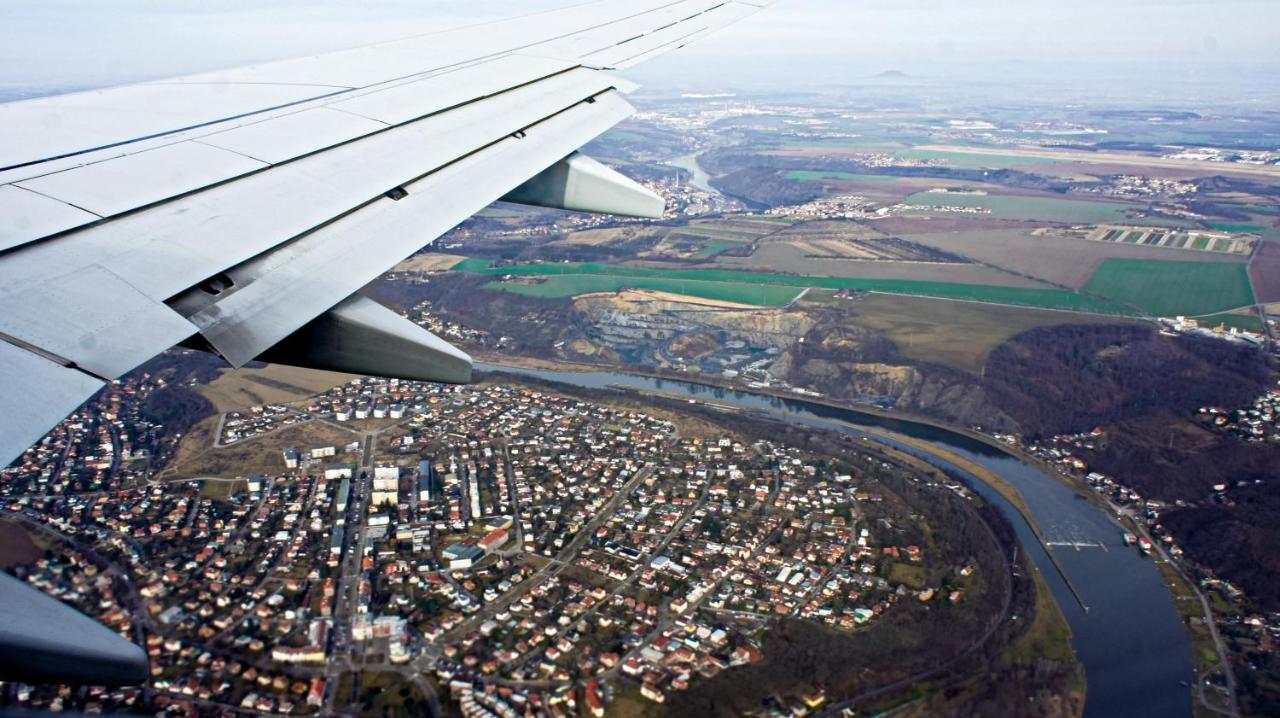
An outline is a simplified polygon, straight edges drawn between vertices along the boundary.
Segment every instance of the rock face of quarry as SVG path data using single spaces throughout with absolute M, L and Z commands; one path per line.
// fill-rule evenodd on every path
M 812 389 L 837 400 L 875 403 L 901 410 L 940 418 L 966 426 L 980 425 L 1005 431 L 1016 429 L 1016 423 L 992 403 L 976 377 L 943 367 L 911 365 L 895 361 L 896 351 L 891 342 L 873 331 L 851 327 L 842 327 L 834 333 L 815 341 L 812 335 L 785 353 L 773 367 L 775 373 L 793 385 Z

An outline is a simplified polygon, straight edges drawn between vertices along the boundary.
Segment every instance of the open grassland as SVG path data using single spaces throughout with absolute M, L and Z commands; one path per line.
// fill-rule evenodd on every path
M 284 429 L 223 448 L 213 448 L 212 443 L 212 431 L 193 432 L 184 437 L 175 461 L 159 476 L 163 480 L 182 478 L 237 478 L 252 473 L 273 473 L 285 470 L 281 451 L 287 447 L 342 446 L 356 439 L 356 434 L 322 422 L 313 421 Z
M 1006 650 L 1004 657 L 1008 660 L 1017 663 L 1032 664 L 1041 660 L 1050 660 L 1062 663 L 1074 663 L 1075 656 L 1071 641 L 1072 635 L 1065 618 L 1038 568 L 1032 566 L 1036 589 L 1035 614 L 1030 625 L 1022 636 Z
M 1148 315 L 1165 317 L 1209 315 L 1255 304 L 1247 267 L 1242 264 L 1220 264 L 1143 260 L 1107 259 L 1084 287 L 1086 292 L 1118 301 L 1137 308 Z
M 246 480 L 240 479 L 213 479 L 200 482 L 201 496 L 220 501 L 226 501 L 237 495 L 248 491 L 248 484 Z
M 562 297 L 594 292 L 615 291 L 625 288 L 641 288 L 755 305 L 777 305 L 788 292 L 793 297 L 803 288 L 815 288 L 929 296 L 946 299 L 1108 314 L 1124 314 L 1126 308 L 1116 303 L 1066 290 L 974 285 L 944 282 L 846 277 L 802 276 L 733 270 L 670 269 L 587 263 L 517 265 L 483 270 L 483 274 L 524 278 L 541 277 L 546 279 L 540 283 L 498 282 L 487 284 L 487 288 L 533 296 Z M 773 296 L 762 294 L 762 287 L 776 287 L 784 290 Z
M 1067 324 L 1111 324 L 1131 321 L 1122 318 L 1053 312 L 1032 309 L 946 301 L 926 298 L 884 295 L 870 295 L 849 305 L 853 312 L 849 322 L 884 334 L 894 341 L 903 357 L 917 361 L 944 365 L 976 374 L 982 372 L 992 351 L 1014 337 L 1034 328 Z
M 249 368 L 224 371 L 220 377 L 203 388 L 200 392 L 212 402 L 219 412 L 235 411 L 262 404 L 295 402 L 313 396 L 352 379 L 349 375 L 276 365 L 269 365 L 261 368 Z
M 656 239 L 666 234 L 667 228 L 656 226 L 646 226 L 626 225 L 628 226 L 599 228 L 572 232 L 562 238 L 555 240 L 554 244 L 576 246 L 608 246 L 617 242 L 641 239 Z
M 990 218 L 1080 224 L 1122 224 L 1128 221 L 1128 211 L 1134 209 L 1135 205 L 1118 203 L 1039 197 L 992 195 L 972 195 L 936 192 L 922 192 L 907 198 L 906 204 L 918 207 L 925 212 L 926 208 L 947 206 L 969 208 L 984 208 L 990 210 Z
M 714 238 L 699 234 L 676 231 L 667 235 L 653 249 L 639 255 L 640 258 L 661 261 L 698 260 L 708 259 L 726 251 L 751 246 L 751 241 L 745 240 Z

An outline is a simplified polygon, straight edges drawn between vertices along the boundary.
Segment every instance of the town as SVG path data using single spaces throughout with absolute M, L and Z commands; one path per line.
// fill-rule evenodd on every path
M 504 386 L 453 388 L 391 380 L 358 379 L 297 405 L 266 405 L 220 416 L 217 443 L 273 442 L 280 428 L 315 422 L 348 428 L 354 441 L 340 445 L 279 447 L 276 470 L 235 479 L 149 483 L 134 435 L 163 436 L 163 430 L 131 418 L 156 383 L 150 378 L 120 386 L 67 421 L 3 475 L 3 521 L 26 531 L 42 552 L 13 572 L 148 647 L 153 676 L 145 687 L 121 690 L 4 686 L 0 697 L 25 705 L 51 710 L 142 710 L 177 714 L 238 712 L 330 715 L 356 698 L 361 676 L 396 676 L 424 702 L 452 701 L 467 715 L 600 715 L 615 699 L 660 702 L 708 677 L 762 660 L 761 640 L 777 617 L 808 621 L 839 631 L 856 631 L 907 601 L 962 603 L 977 578 L 974 565 L 938 566 L 909 513 L 875 481 L 884 465 L 843 466 L 770 441 L 685 434 L 669 420 L 527 388 Z M 821 691 L 806 690 L 789 697 L 798 715 L 823 704 Z

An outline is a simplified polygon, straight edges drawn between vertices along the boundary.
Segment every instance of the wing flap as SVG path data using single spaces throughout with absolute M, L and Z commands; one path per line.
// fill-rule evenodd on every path
M 259 357 L 261 361 L 338 372 L 391 377 L 421 381 L 464 384 L 472 381 L 472 359 L 465 353 L 393 311 L 364 296 L 356 295 L 312 321 Z
M 115 379 L 195 333 L 195 327 L 166 305 L 148 297 L 124 280 L 99 266 L 91 266 L 55 276 L 27 291 L 15 292 L 0 287 L 0 304 L 5 310 L 0 316 L 0 332 L 101 377 Z

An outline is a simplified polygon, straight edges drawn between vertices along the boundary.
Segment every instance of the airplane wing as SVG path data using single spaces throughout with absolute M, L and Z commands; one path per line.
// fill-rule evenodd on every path
M 0 459 L 12 460 L 101 387 L 178 343 L 208 349 L 238 368 L 258 358 L 301 366 L 445 382 L 468 382 L 472 363 L 464 353 L 356 292 L 396 264 L 497 199 L 583 211 L 661 217 L 663 199 L 575 151 L 634 112 L 623 96 L 633 87 L 614 72 L 684 45 L 760 10 L 772 0 L 604 0 L 558 11 L 312 57 L 0 106 L 0 372 Z
M 530 204 L 644 216 L 661 216 L 661 199 L 574 151 L 633 113 L 623 95 L 632 87 L 613 72 L 690 42 L 768 5 L 756 0 L 606 0 L 543 14 L 307 58 L 0 106 L 0 358 L 0 459 L 10 461 L 99 388 L 180 342 L 213 350 L 237 368 L 260 357 L 283 363 L 429 380 L 467 381 L 471 367 L 467 356 L 355 293 L 359 288 L 490 203 L 505 197 Z

